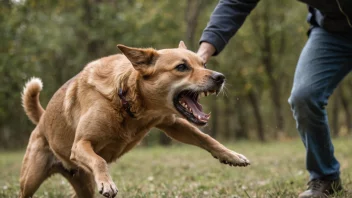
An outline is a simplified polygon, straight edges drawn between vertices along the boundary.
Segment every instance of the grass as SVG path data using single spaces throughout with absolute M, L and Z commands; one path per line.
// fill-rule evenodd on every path
M 252 162 L 251 166 L 244 168 L 232 167 L 221 164 L 206 152 L 195 147 L 184 145 L 177 145 L 165 148 L 161 147 L 144 148 L 140 147 L 136 148 L 112 165 L 110 169 L 113 178 L 119 189 L 118 197 L 136 198 L 143 197 L 225 197 L 233 198 L 242 197 L 296 197 L 304 189 L 309 176 L 305 170 L 305 153 L 303 145 L 298 139 L 284 142 L 273 142 L 264 144 L 253 142 L 242 142 L 227 144 L 228 147 L 247 156 Z M 19 174 L 23 151 L 0 153 L 0 197 L 17 197 L 19 189 Z M 352 138 L 334 139 L 335 151 L 336 155 L 341 164 L 342 179 L 345 189 L 352 189 Z M 51 197 L 55 198 L 68 197 L 72 192 L 68 183 L 63 177 L 56 175 L 47 180 L 36 193 L 36 197 Z M 352 193 L 347 191 L 334 196 L 336 197 L 352 197 Z

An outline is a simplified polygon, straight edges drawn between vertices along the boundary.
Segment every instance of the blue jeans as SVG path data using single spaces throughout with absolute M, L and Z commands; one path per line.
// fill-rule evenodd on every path
M 319 27 L 314 27 L 311 31 L 307 42 L 301 53 L 296 69 L 292 91 L 289 100 L 297 126 L 300 135 L 306 149 L 306 167 L 310 174 L 310 179 L 316 179 L 333 180 L 338 178 L 340 166 L 334 155 L 334 148 L 331 141 L 326 110 L 325 107 L 331 94 L 344 77 L 352 70 L 352 34 L 342 33 L 330 33 Z

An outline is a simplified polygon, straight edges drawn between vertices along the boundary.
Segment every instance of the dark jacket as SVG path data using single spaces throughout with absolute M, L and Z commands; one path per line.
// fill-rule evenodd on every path
M 259 0 L 220 0 L 212 14 L 210 20 L 201 37 L 200 42 L 206 42 L 210 43 L 215 47 L 216 51 L 214 55 L 220 53 L 228 42 L 234 35 L 241 26 L 247 17 L 257 4 Z M 309 5 L 308 6 L 309 13 L 308 16 L 308 22 L 313 26 L 319 26 L 331 32 L 352 32 L 352 0 L 299 0 Z

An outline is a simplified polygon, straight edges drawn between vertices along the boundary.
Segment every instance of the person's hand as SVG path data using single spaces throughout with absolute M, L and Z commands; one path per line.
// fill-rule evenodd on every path
M 207 63 L 210 57 L 214 54 L 216 50 L 215 47 L 211 44 L 206 42 L 202 42 L 200 45 L 199 49 L 198 50 L 197 54 L 203 59 L 204 63 Z

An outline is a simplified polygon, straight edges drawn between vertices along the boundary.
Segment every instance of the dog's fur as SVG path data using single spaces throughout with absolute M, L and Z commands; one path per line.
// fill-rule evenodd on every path
M 244 156 L 228 149 L 209 136 L 203 133 L 189 122 L 184 117 L 175 107 L 173 103 L 173 97 L 182 90 L 203 91 L 222 88 L 223 80 L 216 82 L 215 76 L 220 74 L 205 68 L 201 58 L 194 53 L 186 49 L 184 43 L 180 42 L 179 48 L 161 50 L 132 48 L 121 45 L 117 46 L 123 53 L 102 58 L 90 63 L 77 75 L 61 87 L 55 94 L 47 106 L 45 111 L 39 103 L 39 94 L 42 89 L 42 81 L 37 78 L 32 78 L 25 86 L 22 96 L 22 100 L 25 111 L 31 121 L 37 125 L 31 135 L 22 166 L 20 182 L 20 197 L 31 197 L 46 178 L 55 173 L 60 173 L 70 182 L 74 189 L 77 197 L 86 198 L 93 197 L 96 187 L 104 197 L 114 197 L 118 191 L 108 172 L 108 164 L 114 161 L 138 144 L 152 127 L 159 128 L 172 138 L 182 142 L 200 147 L 206 150 L 223 163 L 235 166 L 245 166 L 250 163 Z M 122 107 L 122 101 L 117 94 L 120 88 L 124 91 L 126 99 L 131 107 L 134 118 Z M 189 70 L 179 71 L 174 68 L 181 64 L 186 64 Z

